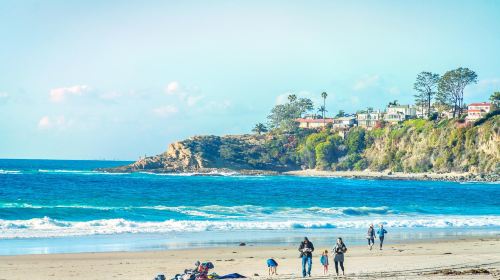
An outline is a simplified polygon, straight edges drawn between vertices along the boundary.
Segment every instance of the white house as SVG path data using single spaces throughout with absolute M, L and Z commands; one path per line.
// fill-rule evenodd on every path
M 384 120 L 391 123 L 396 123 L 401 122 L 408 119 L 415 118 L 417 115 L 417 111 L 415 107 L 410 105 L 392 105 L 387 107 L 385 117 L 384 115 Z
M 338 117 L 333 119 L 333 128 L 342 129 L 350 128 L 350 127 L 354 126 L 356 122 L 356 118 L 354 117 Z
M 298 122 L 300 128 L 313 129 L 320 128 L 324 127 L 330 123 L 334 124 L 333 123 L 334 118 L 327 118 L 323 119 L 321 118 L 311 118 L 307 117 L 305 118 L 300 118 L 296 119 L 296 122 Z
M 483 117 L 488 113 L 491 111 L 492 107 L 491 103 L 486 102 L 482 102 L 480 103 L 473 103 L 468 105 L 468 107 L 466 119 L 467 122 L 474 122 Z
M 371 112 L 360 113 L 356 114 L 356 118 L 358 125 L 359 126 L 365 128 L 371 128 L 375 127 L 380 126 L 383 119 L 383 115 L 385 114 L 379 110 L 375 111 L 371 111 Z

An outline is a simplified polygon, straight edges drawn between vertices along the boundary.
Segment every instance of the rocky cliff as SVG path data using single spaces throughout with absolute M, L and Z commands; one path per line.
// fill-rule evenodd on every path
M 389 169 L 393 171 L 416 172 L 460 172 L 483 173 L 500 173 L 500 116 L 497 116 L 480 125 L 474 126 L 465 126 L 453 121 L 445 121 L 438 123 L 428 122 L 420 120 L 409 121 L 399 126 L 384 129 L 371 133 L 372 140 L 365 150 L 363 155 L 367 162 L 370 169 L 375 170 L 382 170 Z
M 370 131 L 357 128 L 350 130 L 345 139 L 330 130 L 316 131 L 299 129 L 287 133 L 276 131 L 263 135 L 196 136 L 188 139 L 170 144 L 166 152 L 155 156 L 143 158 L 130 165 L 104 170 L 110 172 L 132 172 L 143 171 L 163 173 L 191 173 L 236 172 L 248 174 L 276 173 L 304 168 L 313 168 L 325 170 L 363 170 L 368 169 L 373 171 L 417 173 L 465 172 L 477 174 L 485 174 L 490 178 L 499 178 L 500 170 L 500 116 L 496 115 L 474 126 L 467 126 L 455 120 L 448 120 L 437 122 L 422 120 L 411 120 L 404 123 Z
M 197 136 L 181 141 L 170 144 L 166 152 L 158 155 L 141 159 L 130 165 L 103 170 L 113 172 L 134 172 L 143 171 L 163 173 L 188 173 L 193 172 L 200 173 L 229 172 L 236 172 L 250 174 L 272 173 L 291 170 L 298 168 L 295 166 L 290 166 L 281 163 L 276 159 L 267 157 L 266 145 L 268 142 L 266 136 L 256 135 L 230 135 L 226 136 Z

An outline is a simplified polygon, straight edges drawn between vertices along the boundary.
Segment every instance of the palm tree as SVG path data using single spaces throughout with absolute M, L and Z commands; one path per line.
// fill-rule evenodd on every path
M 326 125 L 325 114 L 327 111 L 325 107 L 326 106 L 320 106 L 318 109 L 318 113 L 320 113 L 323 117 L 323 121 L 325 127 Z
M 323 113 L 323 119 L 325 119 L 324 113 L 326 112 L 326 99 L 328 95 L 326 92 L 322 92 L 321 94 L 321 98 L 322 97 L 324 102 L 323 107 L 325 109 Z
M 266 132 L 268 131 L 267 127 L 263 124 L 261 123 L 257 123 L 259 124 L 256 124 L 254 128 L 251 130 L 254 132 L 260 135 L 261 135 L 262 132 Z
M 297 96 L 294 94 L 290 94 L 289 96 L 288 94 L 288 99 L 290 103 L 292 103 L 296 101 L 297 100 Z

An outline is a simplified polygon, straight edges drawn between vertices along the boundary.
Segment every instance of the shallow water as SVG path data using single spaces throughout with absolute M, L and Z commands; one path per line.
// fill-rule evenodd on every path
M 305 234 L 321 239 L 341 234 L 351 236 L 352 242 L 362 242 L 367 223 L 383 223 L 396 240 L 430 238 L 460 234 L 497 234 L 500 227 L 500 189 L 498 183 L 469 183 L 413 181 L 367 180 L 280 176 L 239 176 L 235 173 L 222 176 L 165 175 L 144 173 L 126 174 L 111 174 L 91 171 L 96 168 L 123 165 L 127 162 L 95 161 L 0 160 L 0 254 L 48 252 L 127 250 L 205 246 L 248 240 L 257 243 L 288 243 Z M 81 246 L 69 245 L 76 239 Z M 44 244 L 40 249 L 36 249 L 38 244 Z M 97 243 L 101 249 L 93 249 Z

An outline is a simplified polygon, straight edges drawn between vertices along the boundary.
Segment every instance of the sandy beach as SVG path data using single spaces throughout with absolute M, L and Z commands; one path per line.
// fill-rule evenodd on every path
M 296 247 L 260 247 L 249 245 L 242 247 L 226 247 L 203 249 L 161 251 L 63 254 L 6 256 L 0 257 L 0 280 L 27 279 L 88 279 L 153 279 L 156 274 L 163 273 L 169 278 L 187 268 L 191 268 L 196 260 L 212 261 L 216 267 L 212 271 L 221 275 L 236 272 L 253 279 L 291 279 L 300 278 L 300 262 Z M 364 246 L 353 246 L 349 248 L 345 264 L 348 279 L 500 279 L 500 237 L 495 238 L 474 238 L 440 241 L 430 241 L 401 244 L 391 244 L 390 239 L 383 251 L 376 250 L 370 251 Z M 334 279 L 334 275 L 324 276 L 319 261 L 320 250 L 329 249 L 318 247 L 313 260 L 313 279 Z M 278 276 L 268 277 L 265 262 L 268 257 L 274 257 L 279 263 Z M 330 273 L 334 272 L 333 264 L 330 268 Z

